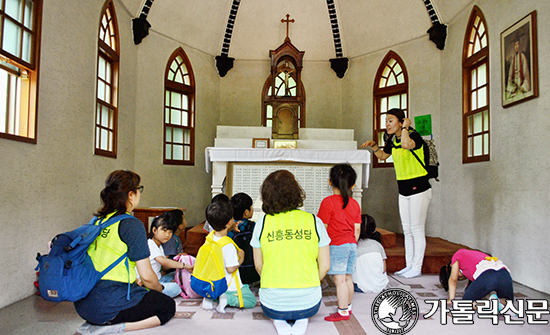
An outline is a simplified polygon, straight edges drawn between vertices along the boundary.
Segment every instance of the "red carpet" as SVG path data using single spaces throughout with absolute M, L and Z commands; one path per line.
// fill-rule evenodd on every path
M 422 270 L 422 274 L 439 274 L 440 268 L 444 265 L 449 263 L 453 254 L 460 248 L 470 249 L 469 247 L 462 245 L 450 242 L 440 238 L 430 237 L 426 237 L 426 248 Z M 395 247 L 385 247 L 385 251 L 387 256 L 387 272 L 390 273 L 396 272 L 405 267 L 405 260 L 404 237 L 402 234 L 395 234 Z

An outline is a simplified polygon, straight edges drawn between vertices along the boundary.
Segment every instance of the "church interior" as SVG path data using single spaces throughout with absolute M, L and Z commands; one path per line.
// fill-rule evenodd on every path
M 385 112 L 394 106 L 404 109 L 416 128 L 428 129 L 425 138 L 435 139 L 439 161 L 439 181 L 431 181 L 433 192 L 425 228 L 427 236 L 495 255 L 507 265 L 522 297 L 548 300 L 550 294 L 549 221 L 550 149 L 548 145 L 550 98 L 545 90 L 550 84 L 550 66 L 544 54 L 550 51 L 550 2 L 507 0 L 390 0 L 386 1 L 254 0 L 90 0 L 84 1 L 2 0 L 0 9 L 3 45 L 0 51 L 0 85 L 7 96 L 0 105 L 0 176 L 1 268 L 7 269 L 0 278 L 0 332 L 7 334 L 72 334 L 81 323 L 70 303 L 51 305 L 36 296 L 36 254 L 47 252 L 47 244 L 55 235 L 87 223 L 100 206 L 99 194 L 110 171 L 122 169 L 138 172 L 144 188 L 139 208 L 184 208 L 189 229 L 201 224 L 212 195 L 228 191 L 225 179 L 215 181 L 217 164 L 211 160 L 212 148 L 273 148 L 274 144 L 297 145 L 297 149 L 357 151 L 369 161 L 357 160 L 363 180 L 353 194 L 358 196 L 363 213 L 369 213 L 384 230 L 401 234 L 397 185 L 392 162 L 379 161 L 360 145 L 368 140 L 382 141 Z M 310 326 L 309 334 L 377 334 L 368 312 L 375 295 L 367 295 L 356 304 L 364 307 L 353 325 L 325 327 L 320 315 Z M 161 334 L 180 329 L 213 333 L 206 315 L 181 302 L 177 326 L 140 332 Z M 403 282 L 392 276 L 393 285 L 423 285 L 443 299 L 444 293 L 433 274 Z M 511 84 L 515 41 L 525 56 L 519 77 L 527 79 L 527 86 Z M 464 331 L 459 327 L 428 324 L 422 319 L 412 333 Z M 476 322 L 479 331 L 505 333 L 518 331 L 512 326 Z M 251 332 L 259 333 L 268 322 L 249 312 Z M 522 325 L 526 333 L 547 333 L 549 326 Z M 330 312 L 332 295 L 327 296 L 321 312 Z M 242 333 L 242 326 L 229 326 L 228 333 Z M 234 320 L 245 317 L 235 308 Z M 229 320 L 215 320 L 218 328 Z

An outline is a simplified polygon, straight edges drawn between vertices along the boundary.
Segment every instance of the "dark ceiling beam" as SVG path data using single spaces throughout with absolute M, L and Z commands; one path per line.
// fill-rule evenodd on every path
M 337 16 L 335 4 L 335 0 L 327 0 L 327 4 L 333 37 L 336 55 L 336 58 L 330 59 L 331 67 L 336 73 L 339 78 L 343 78 L 348 67 L 349 58 L 343 57 L 343 51 Z
M 139 17 L 132 19 L 133 38 L 134 44 L 138 45 L 142 42 L 143 38 L 147 36 L 149 32 L 150 24 L 146 19 L 154 1 L 155 0 L 146 0 L 142 9 Z
M 222 48 L 220 56 L 216 56 L 216 67 L 220 76 L 220 77 L 224 77 L 227 73 L 233 66 L 234 58 L 228 57 L 231 40 L 232 34 L 234 27 L 238 10 L 240 4 L 240 0 L 233 0 L 230 11 L 226 27 Z
M 447 35 L 447 25 L 442 24 L 439 19 L 437 13 L 430 0 L 423 0 L 429 15 L 432 22 L 432 27 L 428 31 L 430 40 L 435 43 L 438 49 L 443 50 L 444 48 Z

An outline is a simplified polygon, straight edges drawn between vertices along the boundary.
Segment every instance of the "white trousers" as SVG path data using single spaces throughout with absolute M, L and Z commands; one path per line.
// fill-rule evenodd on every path
M 405 196 L 399 195 L 399 209 L 404 235 L 404 239 L 406 258 L 406 266 L 414 270 L 421 272 L 426 245 L 425 230 L 425 224 L 429 205 L 432 198 L 432 190 L 431 188 L 423 192 L 410 196 Z

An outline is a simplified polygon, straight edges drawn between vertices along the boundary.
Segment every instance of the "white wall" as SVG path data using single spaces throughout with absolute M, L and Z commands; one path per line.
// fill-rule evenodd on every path
M 487 0 L 474 2 L 483 10 L 489 32 L 490 64 L 490 86 L 491 158 L 489 162 L 462 164 L 462 51 L 466 27 L 473 3 L 449 22 L 447 43 L 444 51 L 440 51 L 425 37 L 352 59 L 343 84 L 343 126 L 355 129 L 356 140 L 360 143 L 372 138 L 373 80 L 381 61 L 389 50 L 397 52 L 403 60 L 409 73 L 410 88 L 409 97 L 411 116 L 432 114 L 432 124 L 440 161 L 440 183 L 432 182 L 434 196 L 430 206 L 426 228 L 427 235 L 440 237 L 488 252 L 500 258 L 509 266 L 514 280 L 541 291 L 549 292 L 550 261 L 545 255 L 550 254 L 550 232 L 547 228 L 549 213 L 548 198 L 550 148 L 546 145 L 549 127 L 550 98 L 545 93 L 549 83 L 550 67 L 544 57 L 549 51 L 549 15 L 550 3 L 544 0 L 529 2 Z M 535 9 L 537 10 L 538 32 L 540 97 L 508 108 L 501 108 L 500 33 Z M 363 208 L 375 218 L 379 226 L 398 232 L 402 231 L 397 206 L 397 188 L 393 169 L 372 169 L 369 189 L 364 191 Z
M 135 105 L 135 96 L 137 81 L 134 70 L 136 66 L 136 52 L 132 42 L 128 15 L 115 0 L 115 8 L 119 23 L 121 55 L 120 85 L 126 89 L 119 96 L 119 116 L 118 159 L 113 159 L 94 156 L 94 137 L 95 91 L 98 29 L 103 0 L 83 1 L 71 1 L 51 0 L 46 2 L 43 13 L 37 130 L 37 145 L 0 139 L 0 152 L 2 156 L 0 167 L 0 223 L 4 230 L 0 237 L 0 268 L 5 270 L 0 278 L 0 308 L 34 293 L 33 281 L 37 278 L 34 271 L 36 252 L 45 253 L 47 242 L 57 234 L 87 222 L 100 205 L 99 194 L 105 179 L 109 172 L 116 169 L 132 169 L 134 161 Z
M 550 284 L 547 279 L 550 275 L 550 260 L 545 256 L 550 253 L 548 224 L 550 175 L 547 171 L 550 161 L 550 148 L 547 144 L 550 119 L 550 97 L 547 93 L 550 71 L 549 64 L 544 56 L 550 52 L 549 42 L 550 24 L 549 16 L 550 2 L 543 0 L 525 2 L 519 1 L 475 1 L 485 16 L 489 36 L 491 161 L 482 163 L 462 164 L 462 121 L 461 58 L 465 31 L 472 7 L 468 7 L 449 24 L 447 46 L 441 54 L 441 87 L 440 130 L 445 136 L 437 137 L 441 163 L 440 212 L 439 223 L 427 231 L 447 239 L 489 252 L 503 260 L 509 266 L 514 280 L 541 291 L 550 292 Z M 500 33 L 535 9 L 537 10 L 540 97 L 508 108 L 501 108 Z
M 220 125 L 236 125 L 261 126 L 262 90 L 271 70 L 268 51 L 266 51 L 266 61 L 236 60 L 233 68 L 228 72 L 226 76 L 220 79 Z M 329 61 L 304 61 L 302 73 L 302 80 L 306 93 L 306 128 L 340 128 L 342 111 L 341 100 L 341 82 L 331 68 Z
M 145 191 L 141 199 L 140 207 L 187 207 L 186 217 L 190 227 L 204 221 L 204 211 L 211 198 L 210 182 L 211 176 L 206 173 L 204 148 L 214 145 L 216 126 L 219 122 L 219 77 L 216 70 L 213 57 L 191 48 L 178 41 L 167 38 L 153 30 L 138 47 L 138 59 L 137 78 L 138 82 L 136 102 L 135 171 L 141 175 Z M 166 67 L 171 54 L 181 46 L 188 57 L 195 76 L 196 98 L 195 111 L 195 162 L 194 166 L 163 165 L 164 89 L 164 77 Z
M 344 78 L 342 99 L 343 105 L 343 127 L 355 129 L 355 139 L 359 145 L 369 139 L 373 139 L 373 111 L 374 105 L 373 98 L 374 80 L 377 71 L 387 53 L 392 50 L 400 56 L 404 63 L 408 73 L 409 89 L 409 106 L 410 118 L 414 121 L 415 116 L 431 114 L 434 138 L 438 139 L 439 131 L 438 126 L 439 116 L 439 92 L 440 53 L 433 43 L 425 37 L 383 50 L 351 59 L 349 69 Z M 394 169 L 390 168 L 372 168 L 368 189 L 364 190 L 363 197 L 363 211 L 373 216 L 377 222 L 377 226 L 396 232 L 402 232 L 397 204 L 398 195 Z M 431 226 L 438 224 L 436 219 L 439 206 L 439 185 L 432 183 L 434 187 L 434 195 L 429 212 L 429 219 L 426 226 L 429 233 Z

